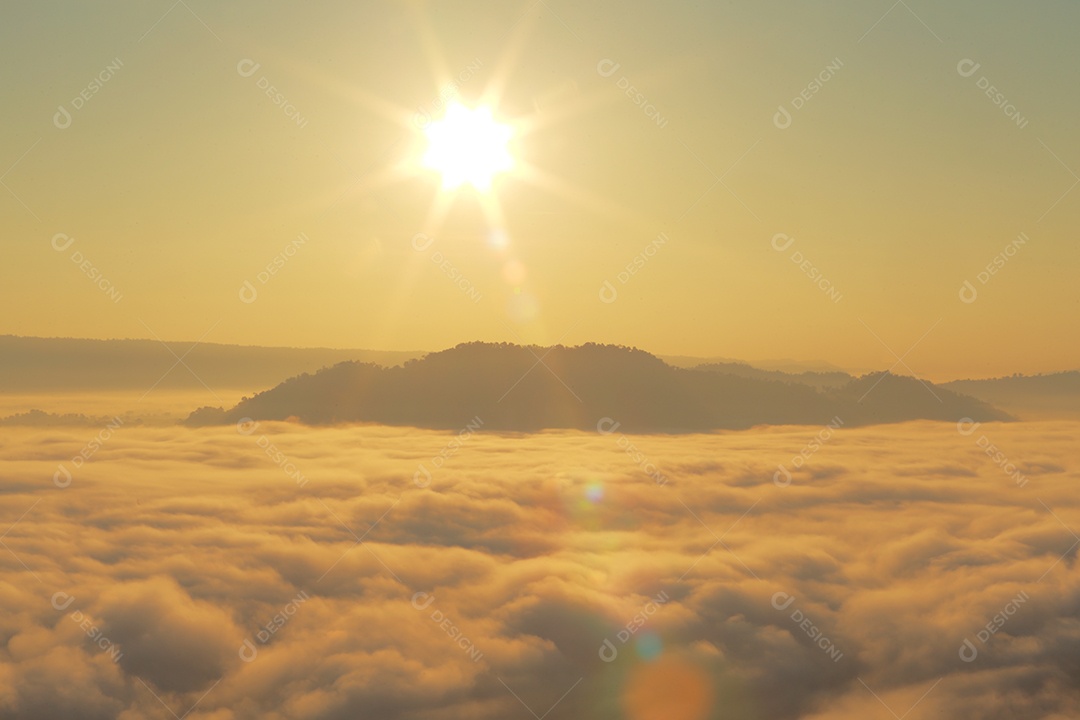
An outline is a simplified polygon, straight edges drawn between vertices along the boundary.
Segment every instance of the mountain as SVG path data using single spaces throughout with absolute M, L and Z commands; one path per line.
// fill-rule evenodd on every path
M 102 340 L 0 336 L 0 392 L 70 391 L 81 390 L 134 390 L 142 392 L 152 387 L 201 391 L 205 385 L 215 389 L 235 388 L 253 391 L 273 386 L 284 378 L 344 361 L 352 360 L 392 366 L 423 354 L 419 353 L 313 348 L 278 348 L 148 340 Z M 180 357 L 191 371 L 176 362 Z
M 33 409 L 26 412 L 0 417 L 0 427 L 9 426 L 48 427 L 64 427 L 83 426 L 99 428 L 105 427 L 111 424 L 138 425 L 144 425 L 145 421 L 128 413 L 125 418 L 104 416 L 91 416 L 81 413 L 65 413 L 61 414 L 44 412 L 38 409 Z
M 293 419 L 310 424 L 362 422 L 459 430 L 479 420 L 485 430 L 534 431 L 550 428 L 575 428 L 595 431 L 600 420 L 607 418 L 619 423 L 621 432 L 688 432 L 746 428 L 763 424 L 826 425 L 838 417 L 847 426 L 920 419 L 955 421 L 965 416 L 980 420 L 1009 420 L 1009 416 L 979 401 L 940 388 L 924 387 L 915 379 L 883 373 L 855 378 L 839 387 L 820 390 L 807 385 L 716 372 L 711 370 L 675 368 L 647 352 L 619 346 L 588 344 L 577 347 L 543 347 L 506 344 L 469 343 L 391 368 L 353 362 L 341 363 L 312 374 L 302 374 L 229 408 L 202 408 L 187 418 L 190 425 Z
M 777 371 L 788 374 L 813 373 L 842 373 L 849 374 L 844 369 L 823 361 L 798 361 L 790 359 L 767 359 L 755 360 L 750 363 L 741 359 L 724 357 L 700 357 L 677 355 L 659 355 L 660 359 L 672 366 L 689 369 L 706 365 L 726 365 L 733 364 L 750 366 L 756 369 L 771 371 Z
M 978 380 L 960 380 L 944 383 L 942 387 L 974 397 L 997 406 L 1020 417 L 1065 418 L 1080 418 L 1080 370 L 1033 376 L 1020 375 Z
M 811 371 L 791 372 L 780 370 L 770 370 L 758 368 L 742 362 L 714 362 L 695 366 L 694 369 L 733 375 L 740 377 L 762 379 L 793 383 L 798 383 L 818 388 L 829 388 L 843 386 L 855 378 L 851 375 L 842 371 Z

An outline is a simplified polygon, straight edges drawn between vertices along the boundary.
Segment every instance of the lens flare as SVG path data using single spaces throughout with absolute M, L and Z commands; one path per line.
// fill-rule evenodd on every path
M 585 497 L 591 502 L 595 504 L 600 502 L 604 496 L 604 489 L 602 483 L 595 481 L 588 485 L 585 490 Z
M 636 652 L 641 659 L 647 662 L 652 661 L 659 657 L 663 650 L 663 644 L 659 635 L 651 631 L 644 631 L 636 638 L 635 645 Z

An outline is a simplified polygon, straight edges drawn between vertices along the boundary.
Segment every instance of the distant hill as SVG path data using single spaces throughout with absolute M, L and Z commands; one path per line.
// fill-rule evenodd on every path
M 100 340 L 7 336 L 0 336 L 0 392 L 43 392 L 89 390 L 146 390 L 159 381 L 158 389 L 203 389 L 202 382 L 214 389 L 233 388 L 254 391 L 274 386 L 285 378 L 349 360 L 394 366 L 424 353 L 308 348 L 272 348 L 200 343 L 187 355 L 194 342 L 169 342 L 166 346 L 154 340 Z M 168 372 L 180 356 L 198 377 L 179 364 Z
M 129 413 L 124 417 L 90 416 L 80 413 L 49 413 L 36 409 L 0 418 L 0 426 L 57 427 L 87 426 L 98 428 L 104 427 L 112 423 L 129 425 L 140 425 L 145 424 L 144 419 L 135 417 Z
M 486 430 L 533 431 L 549 428 L 575 428 L 595 431 L 599 420 L 606 417 L 621 423 L 620 432 L 686 432 L 745 428 L 762 424 L 796 424 L 825 425 L 838 416 L 846 426 L 920 419 L 955 421 L 965 416 L 980 420 L 1009 420 L 1009 416 L 982 402 L 937 387 L 929 391 L 916 380 L 884 373 L 852 379 L 842 386 L 821 390 L 807 385 L 698 369 L 675 368 L 644 351 L 617 346 L 588 344 L 577 347 L 525 347 L 509 344 L 468 343 L 390 368 L 351 362 L 294 377 L 231 408 L 201 408 L 187 419 L 190 425 L 233 423 L 248 418 L 259 420 L 296 420 L 310 424 L 365 422 L 460 430 L 478 417 Z
M 717 362 L 697 365 L 693 369 L 709 371 L 749 378 L 773 380 L 784 382 L 805 384 L 817 388 L 833 388 L 842 386 L 852 381 L 854 377 L 842 371 L 829 371 L 825 372 L 813 371 L 791 372 L 779 370 L 768 370 L 757 368 L 745 363 L 735 362 Z
M 789 374 L 797 374 L 810 372 L 819 373 L 832 373 L 836 372 L 848 374 L 844 369 L 823 361 L 798 361 L 790 359 L 760 360 L 749 362 L 737 358 L 717 357 L 700 357 L 676 355 L 657 355 L 662 360 L 673 367 L 688 368 L 693 368 L 705 365 L 743 365 L 766 371 L 777 371 Z
M 1022 418 L 1080 418 L 1080 370 L 1032 376 L 1018 375 L 991 379 L 973 380 L 960 380 L 944 383 L 942 387 L 974 397 L 997 406 Z

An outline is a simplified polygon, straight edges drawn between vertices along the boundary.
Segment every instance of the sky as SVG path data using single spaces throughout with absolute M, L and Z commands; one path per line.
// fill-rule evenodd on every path
M 268 345 L 437 350 L 470 340 L 576 344 L 592 341 L 632 345 L 659 354 L 826 361 L 847 368 L 886 368 L 936 379 L 1075 369 L 1080 363 L 1077 224 L 1080 215 L 1080 137 L 1076 136 L 1079 8 L 1075 3 L 901 2 L 518 2 L 207 3 L 202 0 L 94 4 L 48 1 L 9 6 L 0 33 L 0 84 L 5 98 L 0 136 L 0 212 L 6 261 L 0 269 L 1 333 L 92 338 L 146 338 Z M 512 169 L 496 178 L 490 192 L 444 190 L 436 173 L 421 167 L 427 119 L 438 120 L 449 101 L 486 108 L 511 128 Z

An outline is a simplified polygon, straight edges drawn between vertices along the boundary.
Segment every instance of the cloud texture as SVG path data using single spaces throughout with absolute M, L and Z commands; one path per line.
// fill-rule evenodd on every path
M 858 429 L 780 428 L 676 437 L 567 432 L 522 436 L 363 427 L 309 428 L 286 423 L 203 429 L 120 426 L 77 468 L 70 463 L 98 433 L 96 428 L 8 428 L 0 438 L 0 638 L 0 716 L 17 720 L 56 718 L 320 719 L 581 718 L 652 720 L 836 718 L 986 719 L 1070 717 L 1080 698 L 1080 584 L 1075 563 L 1080 525 L 1078 423 L 1023 423 L 970 426 L 928 422 Z

